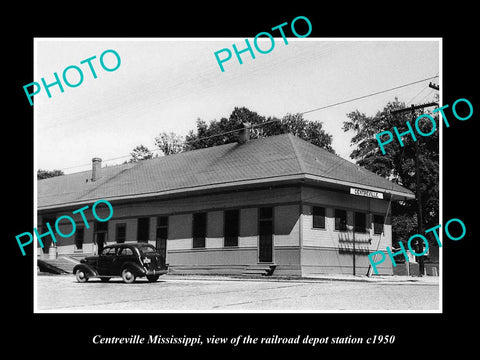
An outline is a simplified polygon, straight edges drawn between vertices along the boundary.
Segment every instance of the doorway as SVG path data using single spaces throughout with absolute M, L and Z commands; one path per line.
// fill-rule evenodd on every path
M 97 254 L 101 253 L 108 240 L 108 222 L 103 222 L 95 221 L 94 226 L 94 243 L 96 244 L 97 250 Z
M 97 254 L 101 254 L 106 244 L 107 240 L 107 232 L 98 232 L 95 234 L 95 238 L 97 246 Z
M 163 263 L 164 265 L 166 261 L 167 242 L 168 236 L 168 216 L 159 216 L 157 219 L 156 242 L 156 246 L 157 252 L 161 255 Z
M 258 223 L 259 231 L 259 262 L 265 262 L 269 263 L 273 261 L 273 208 L 271 207 L 259 208 L 259 225 Z
M 49 252 L 51 246 L 57 246 L 53 243 L 52 236 L 46 236 L 41 239 L 41 241 L 44 245 L 42 250 L 44 255 L 48 256 Z M 53 227 L 52 224 L 55 224 L 56 220 L 55 216 L 50 218 L 42 218 L 42 222 L 41 231 L 42 235 L 50 231 L 46 224 L 49 223 L 51 228 Z

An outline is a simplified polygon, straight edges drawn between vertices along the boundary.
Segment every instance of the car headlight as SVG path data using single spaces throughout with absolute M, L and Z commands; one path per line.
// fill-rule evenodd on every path
M 145 258 L 144 260 L 143 258 L 143 262 L 146 264 L 151 263 L 151 260 L 149 258 Z

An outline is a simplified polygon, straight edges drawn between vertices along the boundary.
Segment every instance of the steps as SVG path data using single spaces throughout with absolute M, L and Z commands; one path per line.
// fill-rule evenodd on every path
M 276 268 L 276 264 L 256 264 L 252 265 L 248 265 L 244 270 L 242 274 L 243 275 L 250 275 L 267 276 L 271 276 Z
M 40 270 L 44 272 L 48 272 L 57 274 L 72 273 L 73 267 L 81 262 L 77 260 L 69 257 L 63 256 L 56 259 L 37 259 L 37 265 L 39 266 Z

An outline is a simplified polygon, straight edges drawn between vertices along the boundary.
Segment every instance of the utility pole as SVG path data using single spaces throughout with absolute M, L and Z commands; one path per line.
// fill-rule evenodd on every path
M 356 270 L 355 253 L 356 252 L 355 245 L 355 219 L 354 217 L 353 232 L 353 273 L 354 277 L 356 274 Z M 354 212 L 354 216 L 355 218 L 355 214 Z
M 421 196 L 420 185 L 420 177 L 419 154 L 419 149 L 418 142 L 416 141 L 414 142 L 415 150 L 415 161 L 416 183 L 416 197 L 418 209 L 417 212 L 417 222 L 418 234 L 424 234 L 423 219 L 423 213 Z M 434 102 L 429 103 L 414 105 L 412 104 L 410 108 L 408 108 L 397 110 L 390 112 L 393 114 L 399 113 L 406 112 L 410 110 L 412 115 L 412 122 L 415 122 L 415 109 L 421 109 L 432 106 L 438 106 L 438 103 Z M 421 277 L 424 273 L 424 260 L 423 255 L 419 257 L 419 271 Z M 422 253 L 423 251 L 423 242 L 419 242 L 419 252 Z
M 439 90 L 439 86 L 431 82 L 429 83 L 429 87 L 434 89 L 438 91 Z

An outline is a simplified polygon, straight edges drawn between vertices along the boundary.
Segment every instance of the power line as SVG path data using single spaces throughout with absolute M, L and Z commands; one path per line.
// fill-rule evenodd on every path
M 416 97 L 426 89 L 431 86 L 432 83 L 431 82 L 428 84 L 418 93 L 411 99 L 407 102 L 406 103 L 406 104 L 410 104 Z M 430 95 L 433 90 L 432 90 L 425 96 L 420 100 L 419 101 L 419 102 L 426 98 L 426 97 Z M 437 72 L 436 76 L 438 76 L 439 72 Z
M 321 110 L 332 107 L 351 102 L 373 96 L 383 93 L 406 87 L 428 80 L 430 80 L 438 77 L 438 72 L 437 75 L 431 77 L 408 83 L 391 88 L 379 91 L 358 97 L 351 99 L 331 104 L 299 113 L 301 115 L 312 112 Z M 242 129 L 237 129 L 221 133 L 208 136 L 201 138 L 195 139 L 185 143 L 190 144 L 200 141 L 209 139 L 215 137 L 221 136 L 240 131 Z M 281 121 L 281 119 L 275 119 L 269 121 L 258 124 L 254 124 L 250 127 L 253 128 L 263 126 L 276 121 Z M 126 155 L 114 158 L 106 159 L 103 161 L 111 161 L 121 159 L 130 156 L 130 155 Z M 59 169 L 60 170 L 64 170 L 86 166 L 91 165 L 89 164 L 80 165 Z M 160 149 L 155 149 L 151 151 L 160 151 Z M 418 93 L 415 97 L 419 95 Z
M 383 90 L 366 95 L 351 99 L 335 103 L 321 107 L 302 112 L 299 114 L 304 114 L 312 112 L 317 111 L 331 107 L 343 104 L 361 99 L 369 97 L 383 93 L 395 90 L 401 88 L 409 86 L 428 80 L 438 77 L 438 75 L 431 77 L 398 86 L 389 89 Z
M 408 104 L 409 104 L 418 96 L 426 89 L 428 88 L 428 85 L 426 85 L 423 89 L 418 92 L 414 97 L 407 102 L 405 103 Z
M 205 137 L 191 140 L 192 141 L 186 141 L 187 144 L 191 144 L 200 141 L 209 139 L 215 137 L 221 136 L 240 131 L 241 129 L 236 129 L 234 130 L 228 131 L 226 132 Z M 278 121 L 281 121 L 281 119 L 276 119 L 258 124 L 255 124 L 250 127 L 253 128 L 263 126 L 270 123 Z M 104 162 L 116 160 L 126 158 L 132 155 L 131 154 L 118 157 L 101 160 Z M 90 165 L 90 163 L 86 163 L 86 164 L 68 167 L 60 169 L 58 170 L 64 170 L 81 167 Z M 148 151 L 154 152 L 161 151 L 161 149 L 153 149 Z
M 298 113 L 300 114 L 304 114 L 316 111 L 343 104 L 365 98 L 391 91 L 401 88 L 409 86 L 428 80 L 438 77 L 438 75 L 409 83 L 398 86 L 388 89 L 369 94 L 359 97 L 335 103 L 303 112 Z M 192 142 L 195 142 L 208 139 L 215 137 L 229 134 L 235 132 L 239 131 L 241 129 L 237 129 L 223 133 L 213 135 L 193 140 Z M 252 125 L 252 128 L 265 125 L 271 122 L 280 121 L 276 119 L 271 121 L 258 124 Z M 423 88 L 421 92 L 424 90 Z M 415 97 L 419 95 L 417 94 Z

